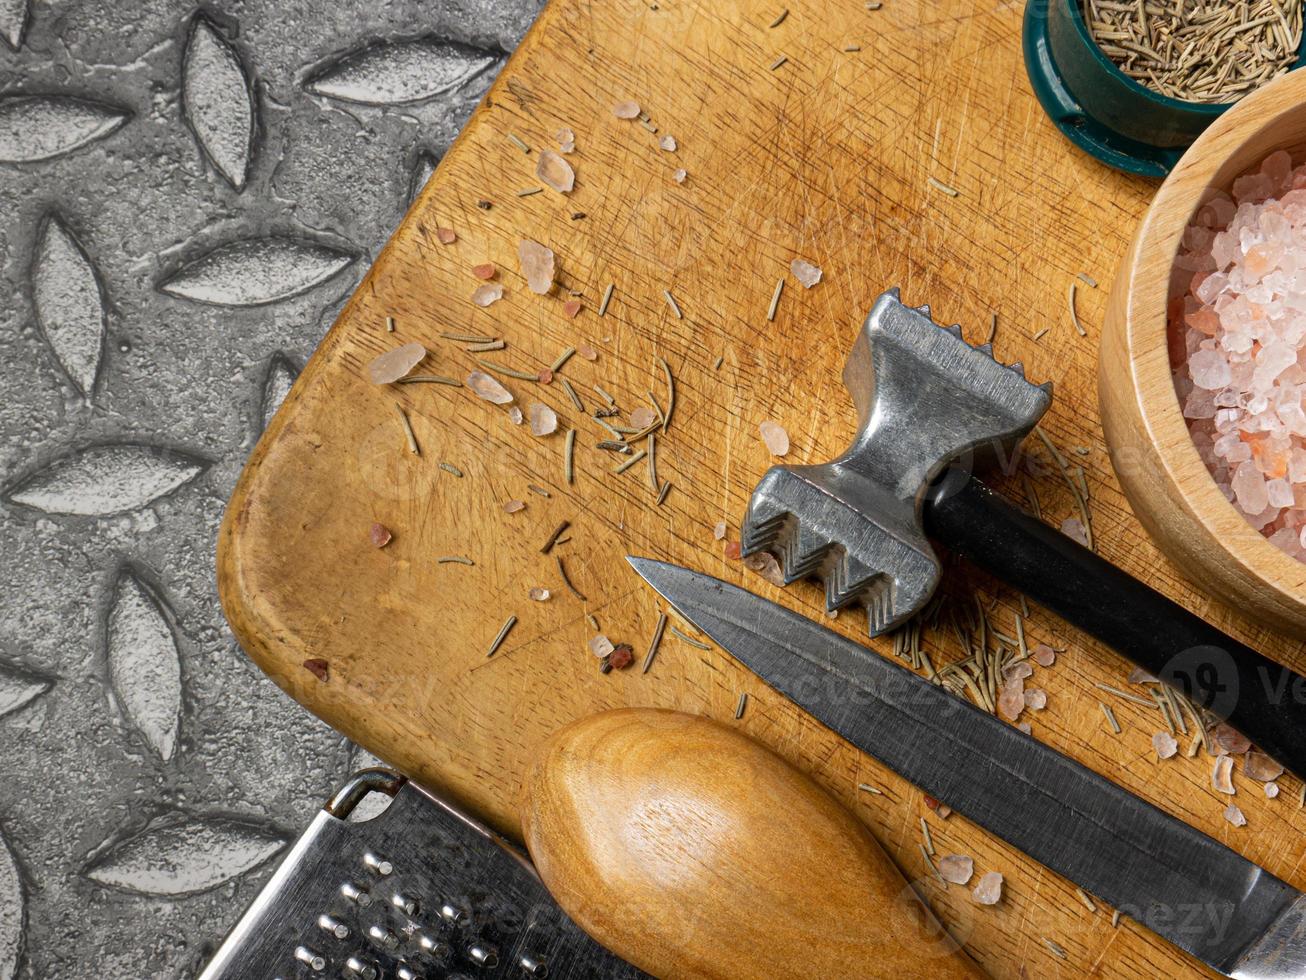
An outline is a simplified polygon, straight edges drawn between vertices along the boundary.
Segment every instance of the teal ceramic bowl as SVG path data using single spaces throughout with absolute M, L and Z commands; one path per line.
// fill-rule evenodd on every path
M 1155 177 L 1165 177 L 1188 146 L 1218 116 L 1236 103 L 1212 104 L 1188 102 L 1161 95 L 1129 78 L 1101 51 L 1091 37 L 1078 0 L 1028 0 L 1024 16 L 1023 45 L 1025 63 L 1035 94 L 1051 119 L 1068 139 L 1101 161 L 1123 171 Z M 1302 41 L 1293 70 L 1306 63 L 1306 40 Z

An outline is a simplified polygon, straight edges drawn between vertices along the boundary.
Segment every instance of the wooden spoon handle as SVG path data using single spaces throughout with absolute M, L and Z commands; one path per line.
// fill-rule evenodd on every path
M 757 978 L 931 975 L 932 980 L 983 976 L 934 918 L 865 827 L 809 778 L 749 738 L 710 720 L 658 709 L 624 709 L 603 713 L 568 725 L 546 743 L 527 776 L 521 806 L 524 839 L 543 880 L 565 911 L 594 938 L 633 964 L 658 977 Z

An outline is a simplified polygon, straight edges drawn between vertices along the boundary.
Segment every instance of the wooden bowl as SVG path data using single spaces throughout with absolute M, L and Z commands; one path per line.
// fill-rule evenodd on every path
M 1160 187 L 1117 274 L 1108 305 L 1099 358 L 1099 397 L 1105 435 L 1115 470 L 1136 515 L 1165 554 L 1207 592 L 1297 637 L 1306 636 L 1306 564 L 1282 552 L 1246 522 L 1219 490 L 1190 437 L 1173 382 L 1167 342 L 1167 305 L 1171 295 L 1173 265 L 1184 229 L 1198 209 L 1215 191 L 1228 190 L 1233 180 L 1277 148 L 1291 151 L 1297 164 L 1306 145 L 1306 71 L 1295 71 L 1276 79 L 1218 118 L 1193 144 Z

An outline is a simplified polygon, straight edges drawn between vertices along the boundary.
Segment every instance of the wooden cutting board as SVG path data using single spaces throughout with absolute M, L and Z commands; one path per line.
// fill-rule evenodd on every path
M 1057 388 L 1044 428 L 1063 448 L 1082 447 L 1100 552 L 1254 646 L 1305 670 L 1303 651 L 1192 590 L 1152 547 L 1121 497 L 1100 437 L 1095 397 L 1096 341 L 1107 286 L 1154 185 L 1109 171 L 1066 144 L 1035 103 L 1020 62 L 1021 3 L 889 0 L 873 11 L 858 0 L 792 0 L 783 21 L 779 2 L 553 2 L 541 16 L 315 355 L 253 455 L 230 505 L 220 544 L 220 583 L 226 611 L 245 650 L 292 696 L 363 746 L 513 835 L 520 778 L 535 745 L 566 721 L 617 705 L 665 706 L 732 720 L 742 692 L 750 697 L 738 726 L 811 773 L 864 820 L 980 963 L 995 976 L 1178 975 L 1202 968 L 1141 927 L 1086 908 L 1071 885 L 955 816 L 940 820 L 916 790 L 805 717 L 725 656 L 667 635 L 652 669 L 599 673 L 587 617 L 643 658 L 660 606 L 622 560 L 629 553 L 662 557 L 739 582 L 817 617 L 821 590 L 809 582 L 778 590 L 725 556 L 712 528 L 724 519 L 734 541 L 748 494 L 772 460 L 757 433 L 764 419 L 784 424 L 793 442 L 789 462 L 824 461 L 843 449 L 855 425 L 839 376 L 847 349 L 877 293 L 890 286 L 981 340 L 998 314 L 997 354 Z M 1036 608 L 1026 632 L 1068 650 L 1028 682 L 1049 691 L 1047 710 L 1027 713 L 1035 736 L 1209 833 L 1302 888 L 1306 837 L 1297 781 L 1285 777 L 1277 800 L 1240 774 L 1237 798 L 1249 825 L 1229 825 L 1205 755 L 1158 762 L 1150 745 L 1161 714 L 1100 690 L 1098 682 L 1125 687 L 1129 665 Z M 432 352 L 418 371 L 464 378 L 479 357 L 534 374 L 570 346 L 593 345 L 597 361 L 573 356 L 562 369 L 591 413 L 604 405 L 597 383 L 628 413 L 654 396 L 668 407 L 661 357 L 675 375 L 675 413 L 657 448 L 657 477 L 672 484 L 660 507 L 643 463 L 618 476 L 599 425 L 575 409 L 561 385 L 504 378 L 522 408 L 539 400 L 576 431 L 574 484 L 564 481 L 562 433 L 540 439 L 464 387 L 369 384 L 364 367 L 381 352 L 415 339 Z M 939 853 L 961 852 L 1007 877 L 1003 903 L 987 909 L 928 875 L 919 846 L 924 815 Z M 564 198 L 535 179 L 536 161 L 564 126 L 575 132 L 576 189 Z M 518 270 L 517 243 L 529 237 L 556 250 L 560 287 L 547 298 L 530 292 Z M 472 305 L 473 265 L 493 261 L 506 294 L 488 309 Z M 1051 475 L 1036 481 L 1045 516 L 1057 523 L 1073 513 L 1070 497 Z M 977 576 L 972 581 L 1009 629 L 1018 601 Z M 507 350 L 473 355 L 441 332 L 502 336 Z M 788 272 L 795 256 L 817 263 L 825 278 L 807 291 Z M 1083 338 L 1070 323 L 1066 293 L 1082 271 L 1103 284 L 1077 288 Z M 658 130 L 614 117 L 613 104 L 635 99 Z M 833 628 L 864 638 L 865 617 L 847 612 Z M 410 418 L 421 456 L 408 452 L 396 405 Z M 485 654 L 508 615 L 518 620 L 494 658 Z M 382 550 L 368 541 L 373 521 L 394 532 Z M 563 520 L 571 526 L 550 555 L 540 547 Z M 1124 730 L 1111 733 L 1098 702 L 1110 702 Z M 325 683 L 301 665 L 310 657 L 329 662 Z M 936 665 L 960 655 L 946 639 L 932 652 Z M 561 583 L 555 558 L 562 557 L 582 601 Z M 571 289 L 585 302 L 574 320 L 563 313 Z M 787 280 L 772 322 L 766 315 L 779 279 Z M 605 316 L 596 312 L 608 283 L 616 284 Z M 458 241 L 441 245 L 436 228 L 454 229 Z M 933 947 L 922 938 L 922 976 Z

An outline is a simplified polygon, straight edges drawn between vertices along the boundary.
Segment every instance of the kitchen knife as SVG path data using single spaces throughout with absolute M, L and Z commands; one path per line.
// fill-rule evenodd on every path
M 629 558 L 635 570 L 684 616 L 763 680 L 851 743 L 955 810 L 1227 976 L 1249 980 L 1306 978 L 1306 895 L 1225 846 L 945 690 L 792 611 L 710 576 L 656 560 Z

